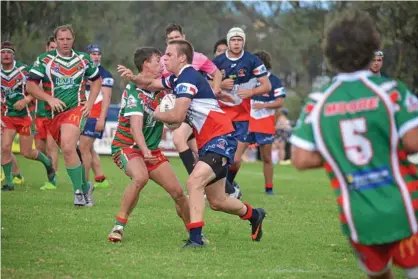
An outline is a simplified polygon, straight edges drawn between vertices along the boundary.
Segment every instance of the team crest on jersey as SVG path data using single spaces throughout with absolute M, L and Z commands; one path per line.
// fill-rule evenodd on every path
M 243 68 L 239 70 L 238 73 L 238 77 L 245 77 L 246 75 L 246 70 Z
M 407 110 L 409 113 L 418 111 L 418 98 L 409 91 L 408 91 L 406 95 L 405 102 L 405 106 L 407 109 Z
M 401 96 L 399 92 L 400 91 L 394 90 L 389 93 L 389 96 L 391 100 L 394 105 L 395 111 L 399 111 L 400 110 L 400 106 L 396 103 L 401 99 Z
M 61 72 L 60 71 L 59 65 L 55 64 L 52 69 L 52 71 L 56 72 L 57 73 Z
M 219 149 L 225 150 L 226 148 L 227 143 L 226 140 L 222 139 L 219 139 L 216 145 L 216 147 L 221 148 Z
M 128 98 L 127 103 L 127 108 L 132 108 L 136 106 L 137 102 L 137 101 L 134 96 L 130 95 Z

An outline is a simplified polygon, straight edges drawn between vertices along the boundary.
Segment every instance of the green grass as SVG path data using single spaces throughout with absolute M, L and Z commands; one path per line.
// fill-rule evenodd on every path
M 356 263 L 345 238 L 340 231 L 334 195 L 322 170 L 298 173 L 290 166 L 277 166 L 275 172 L 275 196 L 266 196 L 263 192 L 263 178 L 260 164 L 245 164 L 236 178 L 244 192 L 243 199 L 257 207 L 264 207 L 268 215 L 264 223 L 264 237 L 260 243 L 251 242 L 249 224 L 234 216 L 212 211 L 207 207 L 205 218 L 204 234 L 209 238 L 210 244 L 205 249 L 185 250 L 179 248 L 187 235 L 181 221 L 175 213 L 173 202 L 162 188 L 152 182 L 147 185 L 141 195 L 140 201 L 129 221 L 123 244 L 109 244 L 106 238 L 114 222 L 122 192 L 129 180 L 113 163 L 109 157 L 102 157 L 102 165 L 112 185 L 108 190 L 99 189 L 93 194 L 97 204 L 94 208 L 74 208 L 72 188 L 61 160 L 58 190 L 43 192 L 39 190 L 45 179 L 43 167 L 38 163 L 17 157 L 26 181 L 13 192 L 2 193 L 1 266 L 2 278 L 222 278 L 364 278 Z M 186 172 L 178 159 L 171 159 L 174 169 L 182 182 L 186 181 Z

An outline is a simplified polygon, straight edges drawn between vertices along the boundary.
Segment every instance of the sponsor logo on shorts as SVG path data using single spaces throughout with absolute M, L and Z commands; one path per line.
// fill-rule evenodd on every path
M 221 148 L 219 149 L 225 150 L 227 145 L 227 144 L 226 140 L 222 139 L 219 139 L 216 145 L 216 147 Z
M 69 120 L 75 123 L 79 123 L 80 119 L 80 115 L 74 114 L 74 113 L 69 116 Z

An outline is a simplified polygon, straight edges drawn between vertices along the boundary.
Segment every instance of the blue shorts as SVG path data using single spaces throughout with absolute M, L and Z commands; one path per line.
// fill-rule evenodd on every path
M 233 132 L 233 137 L 236 139 L 241 142 L 247 142 L 246 139 L 248 135 L 249 122 L 247 121 L 236 121 L 232 123 L 235 130 L 234 134 Z
M 86 122 L 85 127 L 81 135 L 93 138 L 100 139 L 103 137 L 103 131 L 99 132 L 95 131 L 96 124 L 98 120 L 97 118 L 88 118 Z
M 246 138 L 246 142 L 251 143 L 256 143 L 259 145 L 273 144 L 275 137 L 275 135 L 262 133 L 250 132 Z
M 236 150 L 237 146 L 237 140 L 231 135 L 233 134 L 226 134 L 228 135 L 224 135 L 216 137 L 207 142 L 200 150 L 199 148 L 199 158 L 203 157 L 206 153 L 211 152 L 219 154 L 227 158 L 227 165 L 232 164 Z

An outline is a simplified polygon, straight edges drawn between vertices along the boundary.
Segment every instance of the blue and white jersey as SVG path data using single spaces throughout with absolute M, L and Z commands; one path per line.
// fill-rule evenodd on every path
M 233 121 L 248 121 L 250 112 L 250 98 L 242 100 L 237 94 L 239 88 L 250 89 L 257 87 L 257 78 L 259 78 L 267 75 L 267 69 L 258 57 L 244 50 L 239 58 L 229 58 L 228 51 L 214 58 L 215 64 L 222 73 L 224 79 L 230 78 L 234 80 L 234 88 L 227 93 L 231 94 L 235 101 L 234 103 L 231 103 L 220 101 L 221 107 Z
M 192 126 L 199 150 L 208 142 L 215 137 L 228 134 L 234 131 L 231 120 L 227 118 L 223 110 L 220 108 L 216 98 L 210 85 L 203 75 L 190 65 L 185 65 L 179 73 L 178 77 L 171 75 L 162 80 L 164 87 L 168 89 L 172 89 L 177 98 L 188 98 L 192 100 L 187 114 L 187 120 Z

